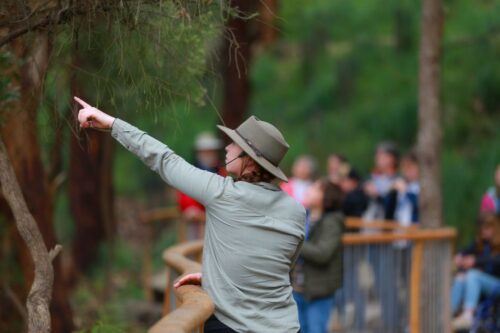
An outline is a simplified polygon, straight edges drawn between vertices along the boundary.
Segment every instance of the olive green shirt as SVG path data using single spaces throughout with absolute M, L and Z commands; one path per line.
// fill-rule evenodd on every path
M 206 208 L 206 226 L 202 270 L 202 287 L 209 294 L 215 305 L 215 316 L 223 323 L 238 332 L 267 333 L 298 332 L 299 326 L 297 308 L 292 296 L 292 289 L 290 281 L 290 271 L 299 251 L 304 238 L 305 214 L 304 208 L 274 184 L 262 183 L 253 184 L 241 181 L 237 182 L 230 177 L 225 177 L 196 168 L 174 153 L 170 148 L 133 126 L 117 118 L 113 123 L 111 135 L 126 148 L 137 156 L 167 183 L 203 204 Z

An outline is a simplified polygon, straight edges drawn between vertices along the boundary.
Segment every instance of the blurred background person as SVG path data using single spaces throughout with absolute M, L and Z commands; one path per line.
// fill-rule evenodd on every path
M 480 211 L 484 213 L 489 212 L 497 214 L 500 214 L 500 164 L 498 164 L 495 171 L 494 176 L 494 184 L 484 195 L 481 202 Z
M 397 200 L 394 217 L 399 224 L 404 226 L 408 226 L 419 221 L 419 206 L 418 202 L 420 190 L 419 179 L 419 169 L 418 160 L 415 152 L 413 151 L 403 156 L 401 163 L 401 171 L 402 177 L 398 179 L 394 182 L 394 188 L 397 192 Z
M 361 185 L 362 180 L 360 174 L 354 168 L 350 168 L 350 169 L 346 176 L 340 180 L 340 185 L 344 194 L 344 199 L 342 207 L 343 212 L 347 216 L 357 217 L 361 217 L 365 211 L 368 205 L 368 198 L 363 189 Z
M 309 188 L 313 184 L 313 180 L 316 173 L 317 165 L 316 161 L 312 156 L 306 155 L 300 155 L 294 162 L 292 168 L 292 175 L 288 182 L 283 182 L 281 185 L 282 190 L 287 193 L 299 202 L 299 203 L 304 204 L 305 195 Z
M 386 141 L 378 144 L 375 151 L 374 162 L 375 164 L 371 176 L 364 186 L 365 192 L 369 198 L 369 203 L 367 209 L 363 215 L 363 218 L 368 221 L 377 220 L 393 220 L 397 202 L 397 192 L 394 188 L 396 182 L 400 177 L 398 173 L 400 154 L 396 144 L 392 142 Z M 375 284 L 380 286 L 376 292 L 380 300 L 382 325 L 386 331 L 397 331 L 403 328 L 394 326 L 399 315 L 397 291 L 396 283 L 387 283 L 388 276 L 396 281 L 399 277 L 395 263 L 397 256 L 393 248 L 385 253 L 384 256 L 377 255 L 377 249 L 375 245 L 369 245 L 368 259 L 371 269 L 366 271 L 364 274 L 372 274 L 375 279 Z M 362 232 L 375 232 L 374 230 L 365 228 Z
M 397 146 L 391 142 L 382 142 L 377 146 L 375 154 L 375 166 L 370 178 L 364 185 L 364 189 L 370 200 L 368 208 L 363 217 L 368 220 L 381 219 L 385 219 L 392 220 L 394 217 L 394 213 L 396 205 L 396 194 L 393 190 L 395 182 L 398 178 L 399 157 L 400 155 Z
M 298 307 L 300 324 L 302 333 L 324 333 L 328 331 L 327 327 L 330 315 L 334 302 L 334 294 L 342 287 L 343 266 L 342 235 L 344 231 L 344 215 L 341 210 L 343 194 L 340 187 L 326 180 L 317 180 L 309 189 L 305 197 L 305 206 L 310 212 L 310 218 L 306 230 L 306 237 L 295 267 L 292 273 L 292 283 L 294 290 L 294 297 Z
M 473 322 L 473 316 L 479 302 L 481 295 L 490 295 L 494 292 L 500 292 L 500 217 L 491 213 L 483 213 L 479 219 L 479 232 L 474 242 L 469 246 L 456 255 L 454 260 L 458 272 L 454 279 L 452 289 L 451 300 L 452 312 L 459 315 L 453 322 L 453 329 L 469 329 Z
M 346 176 L 349 170 L 349 163 L 347 159 L 342 155 L 337 153 L 333 153 L 328 156 L 327 162 L 327 172 L 329 180 L 334 184 L 339 184 L 342 178 Z
M 192 164 L 200 169 L 226 176 L 226 172 L 222 164 L 220 156 L 221 149 L 223 145 L 222 141 L 209 132 L 203 132 L 198 135 L 195 140 L 194 149 L 195 160 Z M 186 236 L 187 240 L 201 239 L 203 236 L 205 217 L 205 210 L 204 206 L 192 198 L 177 190 L 177 204 L 182 216 L 182 220 L 186 225 Z

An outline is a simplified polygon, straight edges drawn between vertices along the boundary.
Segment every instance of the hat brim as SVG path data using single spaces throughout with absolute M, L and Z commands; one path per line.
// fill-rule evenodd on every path
M 239 146 L 242 148 L 245 153 L 246 153 L 262 167 L 269 172 L 279 179 L 283 181 L 288 182 L 288 178 L 280 168 L 275 166 L 270 162 L 263 157 L 257 156 L 253 150 L 239 134 L 235 131 L 231 129 L 221 125 L 216 126 L 222 131 L 232 140 Z

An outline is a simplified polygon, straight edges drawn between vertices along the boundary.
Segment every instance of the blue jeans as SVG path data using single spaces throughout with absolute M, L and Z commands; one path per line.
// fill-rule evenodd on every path
M 478 305 L 481 294 L 491 294 L 495 288 L 500 287 L 500 279 L 476 269 L 470 269 L 466 273 L 457 275 L 454 280 L 451 293 L 451 302 L 452 312 L 455 313 L 459 311 L 462 304 L 465 310 L 474 310 Z
M 311 300 L 306 300 L 302 294 L 297 292 L 293 292 L 293 296 L 298 306 L 299 320 L 301 328 L 301 333 L 324 333 L 328 332 L 327 326 L 334 302 L 334 296 Z

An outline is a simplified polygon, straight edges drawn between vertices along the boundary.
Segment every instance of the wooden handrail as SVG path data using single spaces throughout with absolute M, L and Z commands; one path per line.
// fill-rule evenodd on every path
M 419 229 L 418 224 L 413 224 L 409 226 L 404 226 L 394 221 L 388 220 L 372 220 L 368 221 L 358 217 L 347 217 L 345 220 L 345 224 L 346 228 L 351 229 L 364 229 L 362 228 L 370 229 L 393 230 L 414 230 Z
M 149 333 L 188 333 L 200 326 L 207 320 L 214 311 L 214 305 L 208 294 L 199 286 L 193 285 L 186 285 L 174 289 L 174 293 L 180 304 L 175 310 L 169 313 L 156 323 L 149 331 Z M 188 256 L 195 256 L 201 254 L 203 247 L 203 240 L 193 241 L 194 242 L 182 243 L 172 247 L 164 251 L 163 258 L 169 267 L 175 270 L 181 275 L 190 273 L 201 272 L 201 265 L 197 262 L 188 258 Z M 168 298 L 168 292 L 164 296 Z M 170 288 L 169 284 L 166 289 Z
M 364 229 L 371 229 L 374 233 L 347 233 L 342 236 L 343 245 L 382 244 L 402 240 L 415 241 L 415 246 L 412 251 L 411 284 L 410 324 L 411 332 L 419 332 L 420 312 L 419 312 L 421 269 L 424 243 L 428 241 L 453 240 L 457 234 L 456 230 L 451 228 L 427 229 L 422 229 L 417 226 L 403 227 L 392 221 L 372 221 L 368 222 L 358 218 L 349 217 L 345 220 L 347 228 Z M 200 286 L 190 285 L 183 286 L 173 290 L 178 302 L 178 307 L 170 313 L 169 295 L 172 287 L 172 281 L 168 281 L 165 296 L 167 306 L 165 316 L 149 329 L 149 333 L 186 333 L 191 332 L 195 329 L 201 327 L 214 311 L 214 305 L 208 294 Z M 170 269 L 174 270 L 180 275 L 197 272 L 201 272 L 201 263 L 188 257 L 199 256 L 203 250 L 203 240 L 194 241 L 181 243 L 164 251 L 163 258 L 167 265 L 169 270 L 168 276 L 170 276 Z
M 167 249 L 163 253 L 163 259 L 167 265 L 175 270 L 180 274 L 185 274 L 197 272 L 201 272 L 201 264 L 195 261 L 188 258 L 188 256 L 198 255 L 202 252 L 203 248 L 203 240 L 197 240 L 195 241 L 187 242 L 176 245 Z
M 166 207 L 156 208 L 142 212 L 139 216 L 139 220 L 143 223 L 149 223 L 161 220 L 174 220 L 180 218 L 180 213 L 176 205 L 171 207 Z
M 198 286 L 191 285 L 187 285 L 175 289 L 175 293 L 179 300 L 181 306 L 177 308 L 159 321 L 149 330 L 149 333 L 186 333 L 191 332 L 205 322 L 215 310 L 214 305 L 207 293 Z
M 456 236 L 456 230 L 452 228 L 440 228 L 438 229 L 420 229 L 410 230 L 405 232 L 399 231 L 388 233 L 347 233 L 343 235 L 342 240 L 344 245 L 364 244 L 383 243 L 389 243 L 394 241 L 403 240 L 420 241 L 441 240 L 454 239 Z

